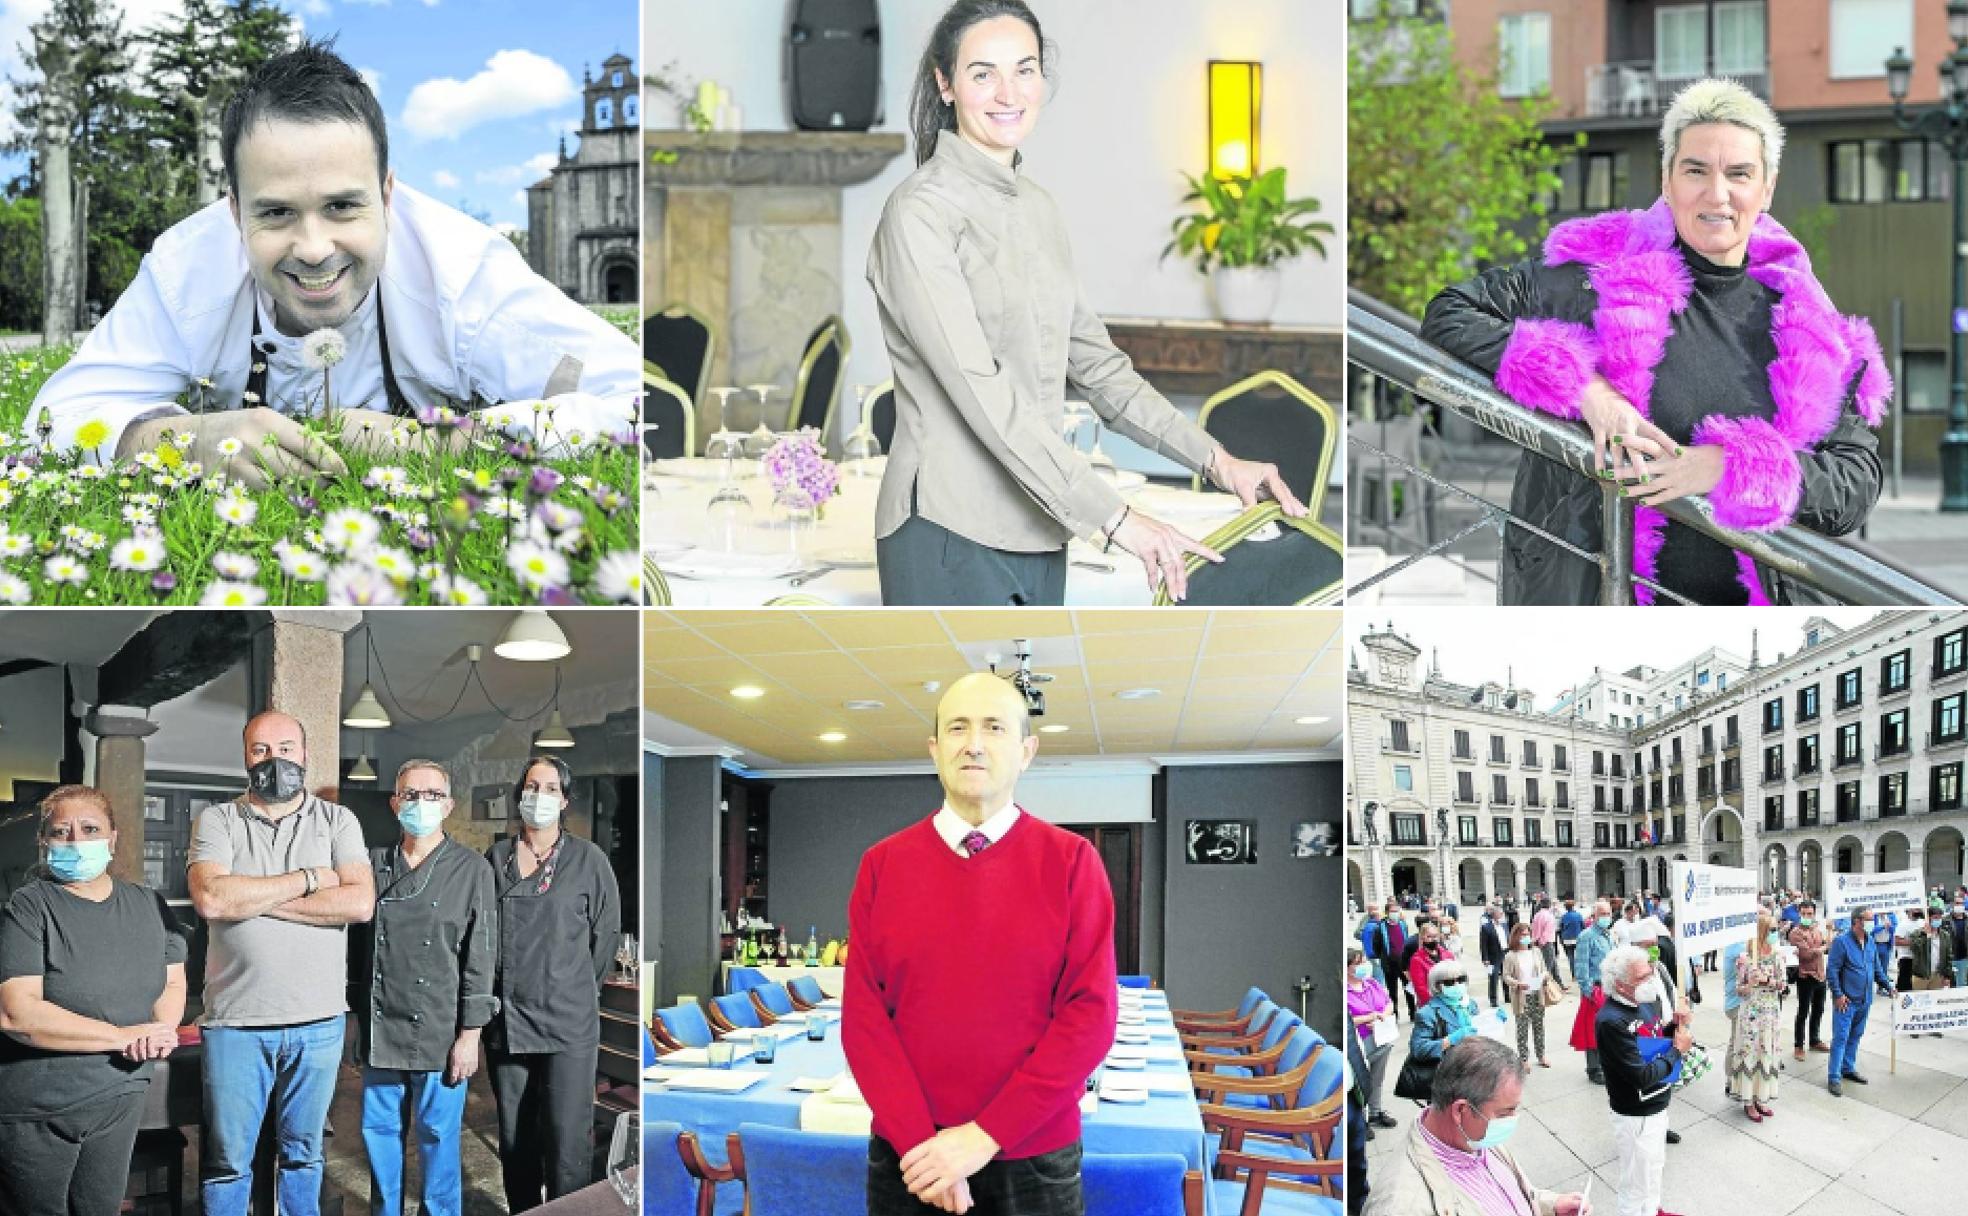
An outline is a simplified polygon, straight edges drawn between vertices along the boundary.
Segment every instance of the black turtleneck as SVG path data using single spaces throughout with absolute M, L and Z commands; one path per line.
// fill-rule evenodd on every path
M 1672 333 L 1655 373 L 1650 403 L 1651 421 L 1684 445 L 1702 420 L 1713 415 L 1773 419 L 1776 412 L 1768 381 L 1768 368 L 1778 355 L 1771 333 L 1771 309 L 1779 295 L 1746 274 L 1747 266 L 1721 267 L 1677 240 L 1676 247 L 1691 271 L 1694 284 L 1685 310 L 1674 319 Z M 1747 602 L 1733 550 L 1678 523 L 1667 523 L 1654 579 L 1697 604 L 1741 605 Z

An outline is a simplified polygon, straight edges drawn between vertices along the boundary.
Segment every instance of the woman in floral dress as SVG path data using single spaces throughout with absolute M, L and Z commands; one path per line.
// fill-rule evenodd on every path
M 1776 1113 L 1765 1102 L 1777 1097 L 1782 1046 L 1780 1003 L 1786 984 L 1785 968 L 1777 951 L 1777 932 L 1769 912 L 1758 916 L 1756 935 L 1736 960 L 1734 981 L 1742 1001 L 1737 1010 L 1728 1057 L 1729 1089 L 1744 1102 L 1744 1114 L 1755 1123 Z

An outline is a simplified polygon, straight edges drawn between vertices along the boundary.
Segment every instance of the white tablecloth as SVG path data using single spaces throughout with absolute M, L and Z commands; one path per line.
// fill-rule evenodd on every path
M 795 569 L 775 577 L 684 577 L 675 570 L 713 542 L 707 509 L 717 482 L 652 475 L 640 503 L 644 543 L 666 575 L 673 604 L 680 606 L 754 607 L 788 594 L 808 595 L 838 606 L 871 606 L 880 604 L 878 575 L 874 567 L 874 516 L 878 477 L 845 477 L 801 549 L 803 559 Z M 1105 556 L 1078 541 L 1069 549 L 1070 560 L 1113 567 L 1110 571 L 1077 564 L 1069 567 L 1065 599 L 1071 605 L 1125 606 L 1148 605 L 1153 599 L 1139 561 L 1118 549 Z M 1234 496 L 1151 485 L 1128 494 L 1137 508 L 1201 540 L 1234 518 L 1241 508 Z M 772 492 L 766 480 L 754 475 L 739 482 L 753 505 L 752 523 L 745 536 L 754 551 L 790 551 L 785 531 L 772 524 Z M 852 555 L 866 566 L 828 569 L 795 588 L 791 578 L 820 568 L 826 557 Z

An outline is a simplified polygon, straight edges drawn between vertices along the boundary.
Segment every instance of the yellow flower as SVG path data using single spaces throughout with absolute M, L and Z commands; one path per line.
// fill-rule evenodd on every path
M 99 446 L 109 438 L 109 426 L 99 419 L 91 419 L 80 426 L 76 433 L 76 440 L 79 447 L 94 448 Z
M 162 465 L 171 469 L 178 469 L 183 463 L 183 458 L 178 448 L 168 443 L 160 444 L 157 450 L 157 454 Z

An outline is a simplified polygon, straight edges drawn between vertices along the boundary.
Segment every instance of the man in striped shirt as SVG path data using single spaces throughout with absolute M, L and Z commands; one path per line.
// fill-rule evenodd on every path
M 1479 1035 L 1456 1044 L 1445 1053 L 1435 1075 L 1430 1106 L 1413 1125 L 1403 1152 L 1386 1157 L 1374 1179 L 1364 1216 L 1406 1216 L 1427 1212 L 1479 1213 L 1483 1216 L 1583 1216 L 1588 1211 L 1583 1194 L 1558 1194 L 1535 1187 L 1512 1156 L 1500 1147 L 1515 1129 L 1527 1071 L 1508 1045 Z

